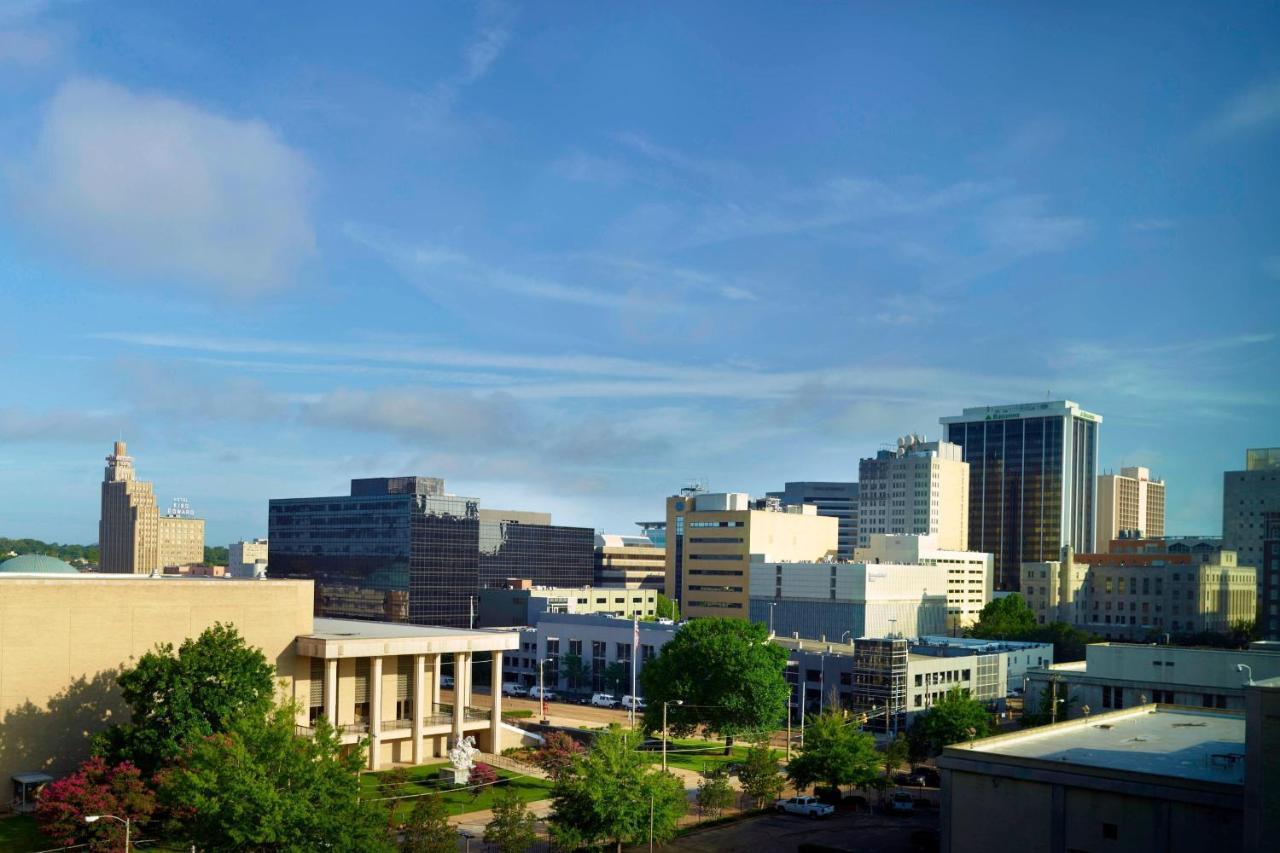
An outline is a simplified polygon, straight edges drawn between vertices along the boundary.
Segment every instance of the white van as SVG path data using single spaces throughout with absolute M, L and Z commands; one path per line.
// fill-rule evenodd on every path
M 619 700 L 611 694 L 605 693 L 594 693 L 591 698 L 589 703 L 593 706 L 609 708 L 614 708 L 619 706 Z
M 503 695 L 514 697 L 523 697 L 528 696 L 529 690 L 523 685 L 516 683 L 502 683 L 501 690 Z
M 557 698 L 556 694 L 551 690 L 535 686 L 528 689 L 528 697 L 532 699 L 544 699 L 551 702 Z
M 639 711 L 644 711 L 646 704 L 643 698 L 630 695 L 625 695 L 622 699 L 621 704 L 622 708 L 629 710 L 633 709 Z

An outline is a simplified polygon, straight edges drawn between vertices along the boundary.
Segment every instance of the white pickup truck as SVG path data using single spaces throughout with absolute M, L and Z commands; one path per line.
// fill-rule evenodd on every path
M 789 798 L 776 800 L 775 810 L 780 813 L 788 813 L 802 815 L 814 818 L 829 816 L 834 813 L 834 807 L 828 804 L 821 803 L 817 798 L 810 796 L 798 796 Z

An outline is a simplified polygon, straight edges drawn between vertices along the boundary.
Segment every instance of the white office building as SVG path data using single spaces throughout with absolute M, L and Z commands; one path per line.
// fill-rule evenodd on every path
M 895 450 L 882 450 L 873 458 L 861 459 L 859 466 L 858 546 L 867 547 L 874 534 L 914 534 L 935 536 L 940 546 L 956 549 L 968 548 L 970 475 L 961 446 L 945 442 L 927 442 L 915 434 L 898 438 Z
M 941 548 L 936 536 L 878 534 L 869 537 L 867 546 L 857 549 L 856 560 L 899 568 L 918 566 L 933 566 L 943 568 L 946 578 L 947 611 L 947 632 L 954 632 L 977 621 L 983 607 L 991 601 L 993 589 L 993 556 L 986 553 Z

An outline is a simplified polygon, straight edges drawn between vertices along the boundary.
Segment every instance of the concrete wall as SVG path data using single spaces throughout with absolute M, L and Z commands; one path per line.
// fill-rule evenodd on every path
M 217 622 L 233 624 L 251 646 L 259 647 L 275 665 L 290 694 L 297 667 L 293 650 L 295 637 L 312 629 L 312 584 L 308 581 L 242 581 L 222 579 L 153 578 L 130 576 L 0 577 L 0 781 L 22 771 L 67 772 L 87 756 L 90 735 L 127 716 L 114 679 L 119 671 L 162 642 L 177 645 Z

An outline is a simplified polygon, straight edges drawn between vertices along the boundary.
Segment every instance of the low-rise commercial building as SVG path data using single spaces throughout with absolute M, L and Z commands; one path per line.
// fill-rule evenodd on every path
M 650 619 L 656 616 L 657 592 L 651 589 L 631 589 L 589 586 L 572 588 L 534 586 L 527 581 L 513 579 L 504 586 L 481 589 L 478 596 L 479 606 L 478 627 L 511 627 L 536 625 L 544 614 L 565 614 L 569 613 L 600 614 L 629 618 Z
M 838 519 L 819 515 L 812 504 L 784 508 L 777 498 L 753 500 L 745 493 L 706 493 L 690 490 L 667 499 L 666 596 L 678 599 L 682 615 L 689 617 L 726 617 L 747 618 L 749 611 L 749 569 L 753 558 L 769 562 L 792 561 L 817 561 L 835 557 L 838 545 Z
M 645 535 L 597 534 L 595 540 L 595 582 L 596 586 L 663 591 L 665 583 L 665 547 L 656 544 Z
M 750 566 L 750 620 L 769 625 L 772 632 L 819 640 L 900 635 L 910 637 L 946 631 L 947 620 L 946 571 L 938 566 L 888 566 L 826 561 L 798 563 L 752 562 Z
M 1099 643 L 1086 646 L 1086 660 L 1029 669 L 1026 673 L 1025 709 L 1030 713 L 1041 712 L 1047 697 L 1060 699 L 1059 716 L 1070 718 L 1152 702 L 1241 711 L 1245 708 L 1245 687 L 1250 678 L 1258 680 L 1280 677 L 1280 651 L 1208 649 L 1149 644 Z M 1248 670 L 1237 669 L 1242 663 Z
M 894 566 L 938 566 L 946 571 L 947 631 L 955 633 L 977 621 L 984 606 L 991 601 L 993 593 L 993 555 L 985 553 L 943 548 L 939 547 L 939 538 L 935 535 L 872 534 L 865 537 L 867 544 L 856 551 L 856 560 L 863 562 Z
M 858 520 L 859 486 L 856 482 L 808 481 L 786 482 L 782 491 L 766 492 L 766 497 L 778 499 L 784 507 L 789 506 L 813 505 L 819 515 L 834 517 L 838 522 L 838 540 L 837 557 L 844 559 L 852 559 L 858 543 Z
M 623 693 L 630 693 L 632 660 L 637 660 L 636 679 L 644 667 L 675 634 L 679 626 L 671 621 L 640 621 L 604 615 L 547 613 L 541 616 L 536 626 L 519 631 L 518 651 L 505 659 L 502 681 L 528 686 L 543 685 L 548 689 L 564 692 L 588 693 L 607 689 L 606 674 L 612 664 L 621 664 Z M 637 692 L 644 695 L 637 679 Z
M 1255 790 L 1257 805 L 1246 814 L 1248 774 L 1277 775 L 1263 748 L 1274 744 L 1276 723 L 1257 720 L 1260 737 L 1248 736 L 1244 713 L 1147 705 L 946 747 L 937 763 L 942 775 L 942 850 L 946 853 L 986 853 L 993 850 L 1044 851 L 1123 851 L 1130 853 L 1200 853 L 1205 850 L 1258 851 L 1273 843 L 1278 817 L 1264 809 L 1278 800 L 1274 791 Z M 992 820 L 1000 814 L 1016 816 L 1008 820 Z
M 1066 547 L 1060 560 L 1024 564 L 1021 575 L 1022 593 L 1040 623 L 1063 621 L 1113 639 L 1139 639 L 1164 633 L 1226 632 L 1236 623 L 1253 619 L 1257 608 L 1256 569 L 1237 565 L 1236 552 L 1206 547 L 1171 552 L 1166 540 L 1113 540 L 1113 553 L 1075 555 Z
M 517 649 L 518 639 L 513 632 L 472 631 L 312 618 L 313 590 L 310 581 L 269 581 L 137 575 L 39 574 L 0 572 L 0 780 L 22 772 L 65 774 L 88 755 L 91 735 L 129 716 L 114 682 L 119 671 L 162 643 L 178 645 L 216 623 L 231 624 L 274 665 L 281 684 L 281 696 L 300 702 L 299 726 L 305 728 L 321 713 L 338 726 L 345 745 L 370 739 L 370 767 L 439 758 L 461 734 L 474 734 L 483 750 L 498 752 L 522 741 L 520 733 L 502 725 L 500 696 L 494 696 L 494 710 L 472 708 L 470 671 L 476 653 L 491 653 L 494 674 L 501 672 L 504 651 Z M 442 667 L 454 669 L 456 702 L 442 705 L 439 691 Z
M 267 539 L 256 539 L 234 542 L 228 548 L 228 570 L 232 577 L 247 578 L 265 577 L 268 570 L 268 552 L 269 544 Z
M 1006 682 L 1008 692 L 1022 689 L 1023 678 L 1030 668 L 1053 665 L 1054 648 L 1052 643 L 1022 641 L 994 640 L 977 638 L 942 636 L 922 636 L 912 646 L 913 653 L 922 654 L 934 654 L 939 656 L 1002 653 L 1006 662 Z

